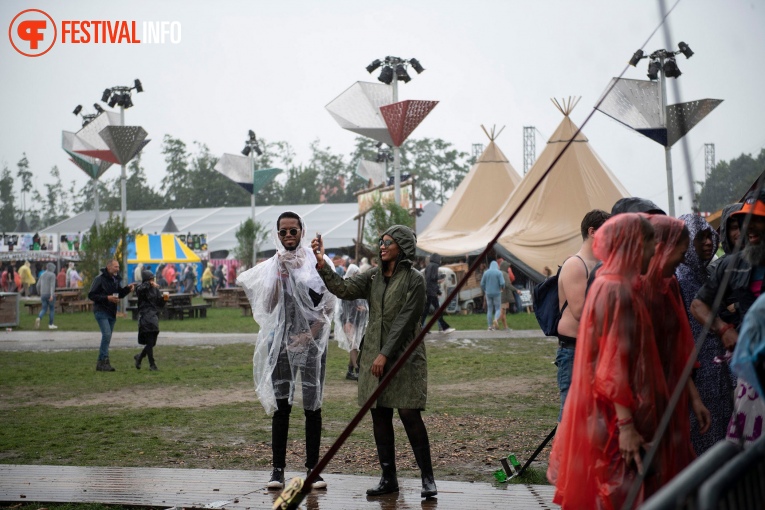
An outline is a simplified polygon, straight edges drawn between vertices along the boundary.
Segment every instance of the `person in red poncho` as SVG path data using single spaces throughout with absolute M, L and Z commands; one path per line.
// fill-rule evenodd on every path
M 645 304 L 640 274 L 646 272 L 655 248 L 654 230 L 647 220 L 634 213 L 612 216 L 596 233 L 593 245 L 594 255 L 604 262 L 586 298 L 578 332 L 572 383 L 552 450 L 547 475 L 556 488 L 554 502 L 565 509 L 619 509 L 624 502 L 631 486 L 642 468 L 641 451 L 654 434 L 668 400 L 667 388 L 648 310 Z M 648 476 L 637 500 L 638 505 L 655 490 L 655 482 Z
M 675 390 L 685 365 L 694 347 L 694 340 L 690 325 L 686 318 L 685 309 L 678 282 L 674 274 L 677 267 L 683 261 L 690 242 L 689 231 L 682 220 L 662 215 L 650 215 L 648 220 L 654 228 L 656 241 L 655 253 L 643 278 L 644 294 L 652 321 L 656 344 L 669 394 Z M 663 459 L 662 464 L 654 462 L 658 480 L 663 485 L 686 467 L 696 456 L 692 446 L 690 435 L 689 404 L 697 419 L 702 434 L 708 430 L 711 422 L 711 416 L 701 399 L 692 379 L 688 379 L 686 386 L 670 421 L 659 457 Z

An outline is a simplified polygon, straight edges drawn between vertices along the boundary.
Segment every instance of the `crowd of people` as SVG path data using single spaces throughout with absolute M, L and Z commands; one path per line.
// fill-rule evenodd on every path
M 765 267 L 765 192 L 724 209 L 719 233 L 698 214 L 670 218 L 649 201 L 633 198 L 617 202 L 611 212 L 591 211 L 582 222 L 583 249 L 563 263 L 558 283 L 561 314 L 558 330 L 559 348 L 556 360 L 561 404 L 558 432 L 554 440 L 547 475 L 556 488 L 554 502 L 565 508 L 621 508 L 639 474 L 643 477 L 637 504 L 651 496 L 715 443 L 725 439 L 746 446 L 760 438 L 765 410 L 756 380 L 732 373 L 730 361 L 745 330 L 760 336 L 765 328 L 765 314 L 755 315 L 757 307 L 765 306 L 762 288 Z M 675 391 L 681 395 L 665 433 L 657 438 L 657 428 Z M 697 352 L 691 379 L 681 380 L 682 371 Z M 650 466 L 643 465 L 645 451 L 652 447 L 657 451 Z M 711 308 L 719 294 L 723 303 L 718 313 Z M 721 236 L 724 254 L 715 260 Z M 743 248 L 730 256 L 737 244 Z M 742 223 L 751 214 L 747 227 Z
M 647 199 L 631 198 L 618 201 L 610 212 L 591 210 L 581 221 L 582 246 L 562 263 L 558 275 L 557 364 L 560 399 L 559 427 L 551 451 L 547 476 L 555 486 L 554 502 L 565 508 L 620 508 L 637 478 L 643 477 L 638 503 L 651 496 L 715 443 L 726 439 L 746 447 L 761 437 L 765 410 L 760 385 L 750 365 L 753 346 L 765 336 L 765 297 L 761 296 L 765 272 L 765 195 L 762 191 L 724 209 L 719 232 L 698 215 L 668 216 Z M 272 470 L 268 488 L 283 489 L 288 433 L 292 406 L 301 405 L 305 418 L 305 468 L 309 476 L 319 461 L 327 350 L 334 325 L 334 338 L 349 354 L 347 379 L 358 381 L 359 406 L 376 394 L 371 413 L 373 433 L 382 475 L 379 483 L 365 492 L 371 497 L 398 492 L 393 417 L 396 409 L 421 472 L 423 499 L 437 495 L 427 430 L 421 415 L 427 404 L 428 371 L 425 344 L 421 342 L 393 376 L 388 375 L 439 304 L 441 258 L 434 253 L 421 271 L 416 265 L 416 234 L 407 227 L 395 224 L 378 237 L 378 256 L 356 262 L 347 256 L 326 256 L 320 234 L 310 241 L 303 218 L 287 210 L 278 217 L 273 234 L 276 254 L 238 275 L 224 265 L 206 265 L 201 277 L 202 289 L 211 293 L 235 283 L 244 289 L 259 327 L 253 362 L 256 393 L 266 413 L 272 416 Z M 111 260 L 94 280 L 88 294 L 102 335 L 96 370 L 110 372 L 109 347 L 119 300 L 135 290 L 138 299 L 140 352 L 134 357 L 136 370 L 147 357 L 152 371 L 157 369 L 153 352 L 159 332 L 158 314 L 167 299 L 160 287 L 196 293 L 196 266 L 138 266 L 132 284 L 122 287 L 118 260 Z M 47 313 L 53 330 L 55 287 L 76 285 L 83 280 L 72 263 L 58 272 L 52 263 L 35 278 L 29 261 L 17 267 L 6 265 L 0 278 L 1 288 L 39 293 L 43 304 L 36 327 Z M 498 329 L 520 293 L 509 262 L 497 256 L 481 276 L 489 330 Z M 658 437 L 657 430 L 675 392 L 681 395 L 665 433 Z M 442 316 L 438 318 L 440 331 L 455 331 Z M 645 452 L 651 447 L 656 453 L 650 465 L 644 465 Z M 684 380 L 681 374 L 694 358 L 692 377 Z M 327 487 L 321 476 L 314 476 L 313 488 Z M 721 298 L 719 311 L 712 309 Z

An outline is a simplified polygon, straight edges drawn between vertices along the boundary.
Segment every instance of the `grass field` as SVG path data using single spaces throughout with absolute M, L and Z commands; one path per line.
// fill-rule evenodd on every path
M 185 331 L 219 333 L 240 333 L 257 332 L 257 326 L 251 316 L 243 316 L 239 308 L 210 308 L 206 319 L 163 321 L 160 326 L 162 331 Z M 54 322 L 60 329 L 70 331 L 98 331 L 98 327 L 91 312 L 77 312 L 73 313 L 56 313 Z M 471 315 L 454 315 L 446 317 L 447 323 L 458 330 L 483 330 L 487 328 L 486 314 L 473 314 Z M 508 326 L 515 330 L 538 329 L 539 327 L 533 314 L 525 313 L 507 315 Z M 35 315 L 29 314 L 22 304 L 21 309 L 20 324 L 18 330 L 33 330 Z M 129 318 L 117 321 L 115 331 L 137 331 L 137 323 Z M 195 298 L 194 304 L 205 304 L 201 298 Z M 47 324 L 47 315 L 42 322 L 43 329 Z M 436 323 L 434 329 L 439 328 Z
M 270 465 L 270 419 L 257 401 L 252 382 L 252 345 L 240 344 L 212 347 L 185 347 L 161 346 L 161 339 L 156 351 L 159 373 L 132 368 L 133 349 L 112 349 L 111 359 L 118 372 L 102 373 L 92 370 L 92 352 L 5 352 L 0 362 L 0 463 L 99 466 L 136 466 L 267 470 Z M 553 360 L 556 346 L 545 338 L 528 339 L 454 340 L 427 340 L 430 373 L 428 410 L 424 414 L 433 446 L 433 457 L 437 478 L 491 481 L 500 458 L 514 452 L 523 461 L 554 426 L 559 408 Z M 348 355 L 333 344 L 329 350 L 325 397 L 322 451 L 326 450 L 357 410 L 356 383 L 344 379 Z M 327 472 L 377 474 L 378 470 L 369 418 L 365 418 L 330 464 Z M 297 411 L 293 413 L 287 465 L 296 469 L 304 463 L 303 416 Z M 417 476 L 416 466 L 401 425 L 397 424 L 397 455 L 402 476 Z M 535 471 L 526 482 L 545 483 L 540 471 Z M 539 456 L 545 463 L 548 453 Z

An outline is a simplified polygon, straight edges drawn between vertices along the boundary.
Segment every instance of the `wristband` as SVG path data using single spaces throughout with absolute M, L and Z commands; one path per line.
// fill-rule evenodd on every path
M 631 416 L 623 419 L 617 419 L 616 424 L 618 428 L 621 428 L 628 425 L 633 424 L 633 419 Z
M 734 326 L 734 325 L 730 323 L 726 323 L 724 326 L 718 329 L 717 334 L 721 339 L 725 333 L 729 330 L 735 327 Z

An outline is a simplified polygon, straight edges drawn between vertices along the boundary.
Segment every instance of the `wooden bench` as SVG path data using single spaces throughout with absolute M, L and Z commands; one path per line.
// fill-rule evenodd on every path
M 250 302 L 247 300 L 240 300 L 238 304 L 238 305 L 242 310 L 242 315 L 245 316 L 250 316 L 252 315 L 252 311 Z
M 35 315 L 39 314 L 42 308 L 42 303 L 39 301 L 26 301 L 28 302 L 24 302 L 24 306 L 28 308 L 30 314 Z
M 200 304 L 196 305 L 185 305 L 172 307 L 168 307 L 168 318 L 182 320 L 185 318 L 206 318 L 207 314 L 207 309 L 212 306 L 208 304 Z
M 218 296 L 202 296 L 206 303 L 212 307 L 217 307 L 217 303 L 220 299 L 220 297 Z
M 89 300 L 79 300 L 75 301 L 72 301 L 62 304 L 64 311 L 71 313 L 75 311 L 84 312 L 91 311 L 92 309 L 93 302 Z

